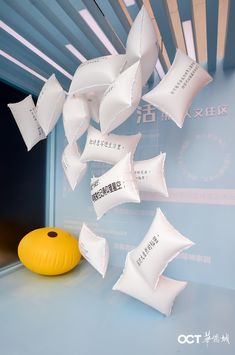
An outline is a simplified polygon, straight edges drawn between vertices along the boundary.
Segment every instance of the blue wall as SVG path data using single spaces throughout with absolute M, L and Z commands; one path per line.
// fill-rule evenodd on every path
M 85 222 L 98 234 L 106 237 L 110 245 L 111 253 L 110 263 L 114 265 L 123 266 L 127 251 L 139 243 L 148 229 L 154 215 L 156 207 L 160 207 L 172 224 L 183 234 L 195 242 L 195 246 L 178 256 L 168 267 L 165 273 L 172 277 L 231 288 L 235 289 L 235 281 L 233 276 L 234 264 L 233 248 L 234 250 L 235 177 L 234 141 L 235 125 L 235 107 L 234 103 L 235 73 L 231 71 L 224 72 L 219 67 L 213 82 L 196 97 L 186 119 L 183 129 L 179 129 L 172 121 L 167 119 L 161 112 L 142 101 L 137 112 L 114 132 L 120 134 L 134 134 L 140 132 L 144 135 L 137 148 L 135 156 L 136 160 L 148 159 L 162 152 L 167 152 L 166 165 L 166 179 L 170 195 L 169 200 L 146 194 L 141 197 L 145 200 L 140 204 L 125 204 L 111 210 L 97 223 L 90 197 L 89 184 L 91 175 L 100 175 L 109 167 L 105 164 L 92 162 L 85 177 L 80 185 L 72 192 L 65 178 L 61 164 L 61 155 L 66 143 L 64 136 L 62 121 L 58 123 L 55 134 L 50 138 L 55 141 L 55 150 L 51 154 L 51 167 L 55 166 L 55 175 L 51 179 L 50 187 L 51 205 L 50 210 L 51 214 L 50 223 L 69 230 L 78 236 L 82 223 Z M 85 136 L 78 142 L 84 147 Z

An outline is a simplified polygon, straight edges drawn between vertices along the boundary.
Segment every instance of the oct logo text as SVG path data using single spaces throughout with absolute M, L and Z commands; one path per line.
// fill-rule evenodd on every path
M 200 342 L 200 338 L 203 336 L 200 334 L 190 334 L 186 335 L 182 334 L 178 336 L 178 343 L 183 344 L 192 344 L 196 343 L 199 344 Z

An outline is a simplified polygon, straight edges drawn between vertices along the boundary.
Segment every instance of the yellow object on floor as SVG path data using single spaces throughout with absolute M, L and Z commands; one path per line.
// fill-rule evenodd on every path
M 20 261 L 29 269 L 34 272 L 45 275 L 57 275 L 65 273 L 71 270 L 79 263 L 81 256 L 78 245 L 77 239 L 69 233 L 62 229 L 45 227 L 45 228 L 36 229 L 27 234 L 20 242 L 18 248 L 18 253 Z

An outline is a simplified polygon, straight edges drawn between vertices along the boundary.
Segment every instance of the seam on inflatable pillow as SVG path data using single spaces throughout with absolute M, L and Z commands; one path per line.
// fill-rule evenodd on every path
M 166 153 L 161 153 L 161 155 L 163 155 L 161 170 L 161 175 L 163 186 L 164 184 L 165 193 L 163 193 L 164 196 L 169 197 L 168 189 L 167 186 L 165 176 L 165 167 Z

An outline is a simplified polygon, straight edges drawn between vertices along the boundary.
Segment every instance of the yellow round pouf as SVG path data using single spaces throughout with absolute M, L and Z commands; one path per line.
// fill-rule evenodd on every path
M 67 232 L 61 229 L 45 227 L 45 228 L 36 229 L 26 235 L 20 242 L 18 248 L 18 253 L 20 261 L 29 269 L 34 272 L 45 275 L 57 275 L 65 273 L 71 270 L 79 263 L 81 256 L 78 245 L 77 239 Z

